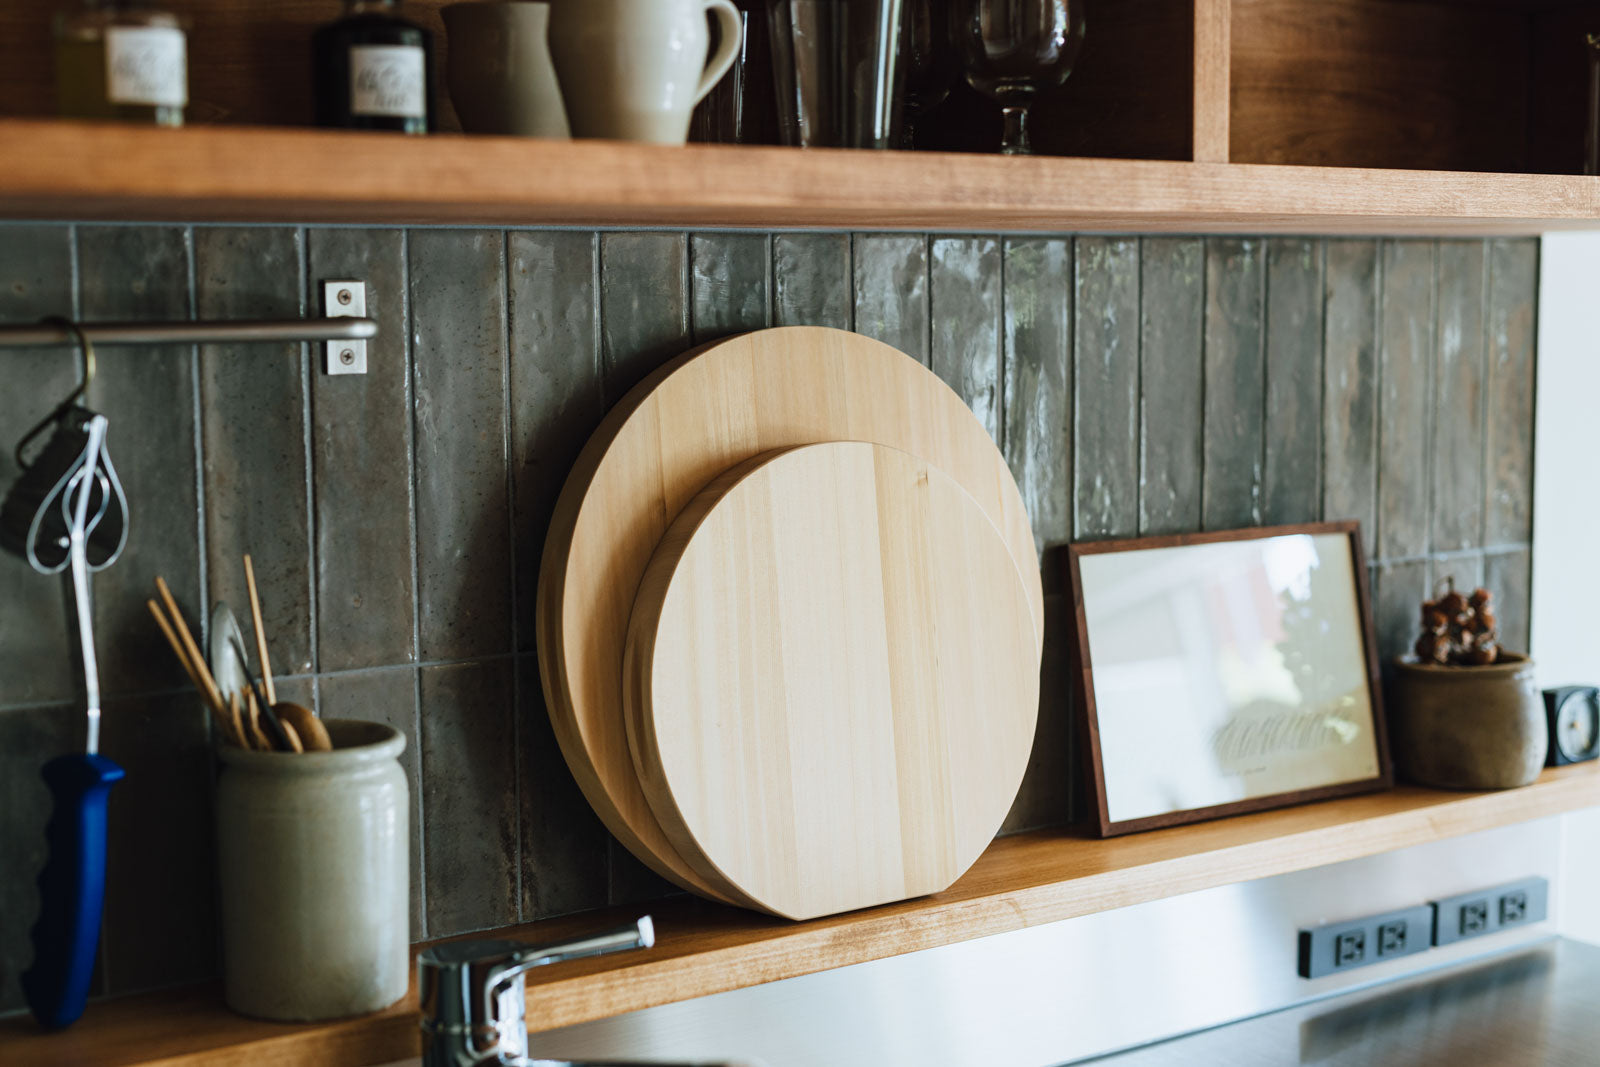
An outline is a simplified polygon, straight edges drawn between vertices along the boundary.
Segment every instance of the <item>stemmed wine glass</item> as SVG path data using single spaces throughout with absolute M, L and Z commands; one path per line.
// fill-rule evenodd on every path
M 1038 93 L 1061 86 L 1069 75 L 1084 35 L 1084 0 L 951 0 L 951 37 L 964 64 L 969 85 L 1001 104 L 1005 121 L 1001 152 L 1008 154 L 1031 154 L 1027 111 Z

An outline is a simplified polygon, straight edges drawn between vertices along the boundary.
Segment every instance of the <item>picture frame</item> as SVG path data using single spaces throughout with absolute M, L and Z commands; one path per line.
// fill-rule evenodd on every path
M 1343 521 L 1074 543 L 1066 547 L 1065 575 L 1075 633 L 1069 647 L 1099 831 L 1105 837 L 1393 787 L 1365 558 L 1357 522 Z

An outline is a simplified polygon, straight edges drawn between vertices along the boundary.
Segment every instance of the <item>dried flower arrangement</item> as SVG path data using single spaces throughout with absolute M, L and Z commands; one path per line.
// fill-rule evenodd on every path
M 1491 592 L 1480 587 L 1467 596 L 1456 591 L 1453 577 L 1446 577 L 1447 592 L 1423 603 L 1421 613 L 1422 631 L 1413 648 L 1418 660 L 1425 664 L 1480 666 L 1494 663 L 1501 656 Z

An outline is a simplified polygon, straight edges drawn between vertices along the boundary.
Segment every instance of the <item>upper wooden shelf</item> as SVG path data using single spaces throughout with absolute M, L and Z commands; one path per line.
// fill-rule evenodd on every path
M 954 887 L 929 897 L 797 924 L 681 897 L 652 908 L 660 940 L 653 950 L 544 968 L 529 974 L 528 1017 L 535 1028 L 545 1029 L 1011 931 L 1223 885 L 1277 875 L 1600 805 L 1600 764 L 1548 770 L 1528 788 L 1489 793 L 1450 793 L 1413 787 L 1100 841 L 1073 830 L 1043 831 L 999 839 Z M 142 995 L 94 1004 L 80 1022 L 62 1034 L 42 1034 L 24 1017 L 0 1022 L 0 1062 L 34 1064 L 249 1064 L 346 1065 L 390 1062 L 417 1053 L 415 995 L 382 1013 L 328 1024 L 288 1025 L 245 1020 L 225 1010 L 214 987 Z M 494 934 L 538 943 L 598 930 L 636 916 L 637 908 L 625 912 L 591 913 L 512 928 Z
M 0 218 L 274 222 L 885 229 L 953 231 L 1109 231 L 1349 234 L 1530 234 L 1559 229 L 1600 228 L 1600 177 L 1379 170 L 1244 164 L 707 146 L 673 148 L 600 142 L 552 142 L 456 136 L 424 138 L 297 129 L 202 127 L 173 130 L 56 121 L 0 120 Z

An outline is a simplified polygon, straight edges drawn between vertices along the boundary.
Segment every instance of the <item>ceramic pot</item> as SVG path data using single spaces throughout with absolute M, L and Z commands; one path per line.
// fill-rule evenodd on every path
M 1402 776 L 1433 788 L 1498 789 L 1527 785 L 1537 778 L 1545 763 L 1548 739 L 1542 701 L 1532 662 L 1525 656 L 1505 652 L 1497 663 L 1484 666 L 1443 666 L 1398 659 L 1388 709 L 1393 756 Z
M 343 1017 L 382 1009 L 406 995 L 409 973 L 408 788 L 397 759 L 406 737 L 386 724 L 329 720 L 332 752 L 299 754 L 221 749 L 216 805 L 225 1002 L 237 1012 L 264 1019 L 302 1021 Z
M 574 136 L 666 144 L 685 143 L 693 110 L 732 66 L 742 43 L 742 18 L 731 0 L 554 0 L 548 40 Z M 710 54 L 709 14 L 718 19 L 721 33 L 716 53 Z
M 441 12 L 447 31 L 449 47 L 447 78 L 451 99 L 464 128 L 467 132 L 565 139 L 570 135 L 560 87 L 550 56 L 547 39 L 550 3 L 512 0 L 505 2 L 470 2 L 447 5 Z

